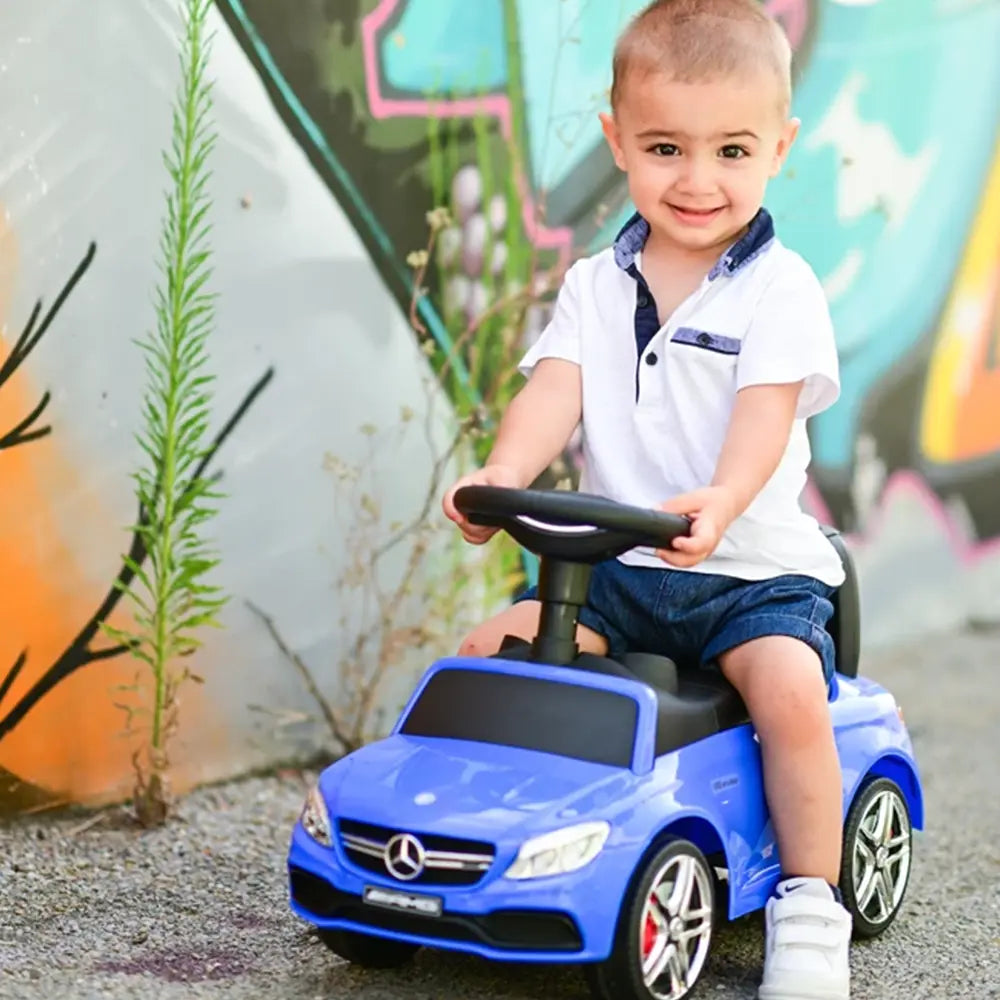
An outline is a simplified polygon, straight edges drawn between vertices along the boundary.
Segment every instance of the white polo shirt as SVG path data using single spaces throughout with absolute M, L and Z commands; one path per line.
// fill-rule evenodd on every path
M 715 552 L 692 570 L 757 581 L 788 573 L 807 574 L 835 587 L 844 581 L 841 561 L 815 520 L 801 509 L 800 500 L 811 458 L 805 419 L 830 406 L 839 396 L 839 369 L 831 320 L 823 289 L 807 262 L 776 239 L 770 214 L 761 209 L 745 237 L 730 247 L 687 300 L 660 326 L 653 297 L 641 273 L 641 255 L 650 227 L 637 213 L 622 229 L 612 247 L 575 263 L 568 271 L 550 322 L 518 366 L 527 377 L 539 361 L 552 356 L 581 365 L 583 401 L 582 431 L 584 462 L 579 489 L 628 504 L 654 508 L 672 496 L 711 484 L 737 391 L 749 385 L 805 381 L 789 443 L 774 474 L 742 515 L 731 524 Z M 636 548 L 618 557 L 628 565 L 667 567 L 650 549 Z

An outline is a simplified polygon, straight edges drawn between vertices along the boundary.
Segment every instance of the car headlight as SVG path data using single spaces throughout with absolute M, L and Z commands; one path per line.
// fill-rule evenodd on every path
M 580 869 L 589 863 L 600 853 L 611 831 L 610 823 L 602 821 L 594 821 L 568 827 L 533 838 L 523 843 L 514 861 L 505 873 L 505 877 L 511 879 L 528 879 L 567 873 Z
M 308 793 L 300 818 L 300 822 L 307 833 L 319 843 L 325 846 L 332 846 L 331 827 L 328 812 L 318 785 L 314 785 Z

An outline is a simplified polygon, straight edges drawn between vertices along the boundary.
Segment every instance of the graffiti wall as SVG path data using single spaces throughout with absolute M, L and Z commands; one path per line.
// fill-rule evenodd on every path
M 818 515 L 851 533 L 863 569 L 870 638 L 887 641 L 921 621 L 933 629 L 1000 614 L 993 543 L 1000 530 L 1000 423 L 991 391 L 1000 325 L 998 219 L 1000 68 L 993 57 L 1000 30 L 1000 2 L 990 0 L 764 0 L 783 24 L 795 50 L 796 113 L 804 125 L 787 170 L 771 189 L 769 203 L 784 241 L 806 256 L 824 281 L 838 331 L 844 387 L 842 400 L 812 427 L 815 461 L 809 503 Z M 630 211 L 624 182 L 603 147 L 596 113 L 605 107 L 612 39 L 642 0 L 613 4 L 568 0 L 547 4 L 492 0 L 473 5 L 447 0 L 385 0 L 332 5 L 301 0 L 276 9 L 261 0 L 226 0 L 220 6 L 316 165 L 347 209 L 394 294 L 403 302 L 410 292 L 400 263 L 420 236 L 424 206 L 446 202 L 458 212 L 454 241 L 465 265 L 441 298 L 442 305 L 482 305 L 484 248 L 493 218 L 503 218 L 505 243 L 561 260 L 605 246 Z M 454 325 L 433 314 L 445 337 Z
M 337 583 L 357 558 L 345 536 L 344 465 L 366 460 L 373 487 L 357 505 L 377 504 L 386 525 L 405 524 L 425 502 L 453 419 L 494 402 L 511 360 L 544 319 L 555 276 L 575 257 L 606 244 L 630 209 L 624 184 L 603 147 L 596 113 L 605 107 L 612 38 L 641 1 L 411 0 L 217 0 L 211 65 L 219 139 L 213 164 L 216 414 L 214 470 L 226 495 L 216 527 L 220 582 L 233 599 L 197 660 L 206 682 L 185 694 L 175 761 L 178 786 L 323 748 L 327 727 L 316 692 L 336 707 L 365 611 Z M 768 198 L 783 240 L 808 258 L 823 280 L 836 323 L 844 379 L 843 399 L 812 426 L 815 463 L 806 502 L 849 534 L 861 569 L 866 637 L 873 647 L 912 633 L 1000 617 L 1000 61 L 1000 0 L 766 0 L 794 43 L 799 142 Z M 130 539 L 143 359 L 132 341 L 149 326 L 164 183 L 161 161 L 176 75 L 178 17 L 170 0 L 51 0 L 0 7 L 0 76 L 5 86 L 0 172 L 0 812 L 126 792 L 136 735 L 123 723 L 137 668 L 109 644 L 101 625 L 127 613 L 115 586 Z M 424 655 L 402 637 L 377 703 L 390 716 Z M 414 252 L 428 245 L 428 211 L 449 209 L 424 276 Z M 371 430 L 409 422 L 427 431 L 373 449 Z M 435 352 L 457 359 L 441 393 L 427 384 Z

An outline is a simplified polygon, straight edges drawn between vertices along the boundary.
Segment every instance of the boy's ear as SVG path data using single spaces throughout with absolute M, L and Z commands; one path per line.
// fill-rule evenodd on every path
M 601 112 L 599 117 L 604 135 L 611 151 L 615 162 L 619 169 L 624 171 L 626 168 L 624 155 L 621 146 L 618 127 L 612 115 Z
M 780 172 L 799 132 L 801 121 L 796 118 L 790 118 L 784 125 L 777 145 L 770 173 L 772 178 L 777 176 Z

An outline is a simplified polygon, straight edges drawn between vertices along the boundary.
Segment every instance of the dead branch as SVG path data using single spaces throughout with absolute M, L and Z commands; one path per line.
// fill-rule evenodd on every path
M 10 379 L 25 361 L 47 331 L 77 284 L 90 266 L 96 253 L 96 242 L 91 242 L 86 253 L 69 279 L 60 291 L 51 307 L 36 330 L 36 324 L 41 313 L 42 299 L 37 300 L 26 324 L 6 359 L 0 367 L 0 388 Z M 51 433 L 51 424 L 29 430 L 50 403 L 50 393 L 46 391 L 41 400 L 30 413 L 13 428 L 0 437 L 0 451 L 38 439 Z
M 301 656 L 291 650 L 279 632 L 273 619 L 249 600 L 245 602 L 250 611 L 262 621 L 282 654 L 296 669 L 303 681 L 309 693 L 318 705 L 331 732 L 346 753 L 356 748 L 357 741 L 344 734 L 333 708 L 321 692 L 310 669 Z

